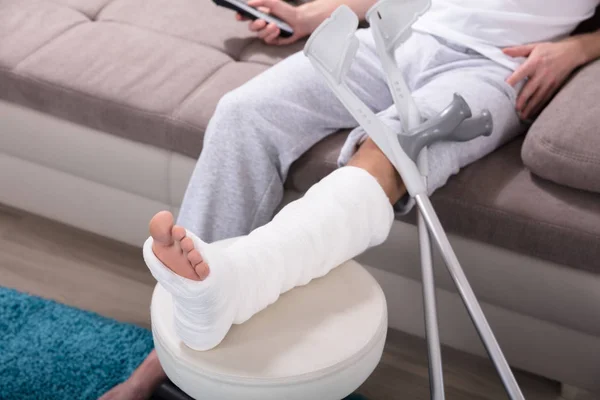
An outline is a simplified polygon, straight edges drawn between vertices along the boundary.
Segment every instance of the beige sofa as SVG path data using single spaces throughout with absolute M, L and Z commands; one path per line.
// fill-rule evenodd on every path
M 39 0 L 7 0 L 0 3 L 0 202 L 137 246 L 143 244 L 149 218 L 162 208 L 177 211 L 196 158 L 201 151 L 203 132 L 220 97 L 301 47 L 303 43 L 287 48 L 266 47 L 250 35 L 243 24 L 236 23 L 230 11 L 216 8 L 209 0 Z M 511 365 L 577 387 L 600 392 L 600 194 L 574 189 L 538 178 L 525 168 L 521 157 L 522 139 L 518 139 L 459 173 L 432 199 Z M 391 327 L 423 336 L 417 233 L 410 218 L 395 223 L 388 242 L 359 258 L 382 284 L 389 302 Z M 481 355 L 483 350 L 439 257 L 437 276 L 442 341 L 449 346 Z M 294 165 L 286 183 L 288 198 L 294 198 L 335 167 L 335 160 L 346 133 L 341 132 L 320 143 Z

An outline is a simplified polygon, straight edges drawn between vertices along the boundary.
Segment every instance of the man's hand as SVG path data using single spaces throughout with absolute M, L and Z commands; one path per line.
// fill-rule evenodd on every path
M 316 22 L 307 17 L 303 11 L 303 7 L 295 7 L 281 0 L 250 0 L 247 5 L 257 8 L 264 13 L 271 14 L 281 19 L 291 26 L 294 31 L 293 37 L 285 38 L 279 37 L 280 30 L 275 23 L 268 23 L 264 20 L 259 19 L 249 22 L 249 30 L 256 33 L 258 37 L 268 44 L 273 45 L 285 45 L 293 43 L 313 32 L 321 21 Z M 236 20 L 243 21 L 248 19 L 236 13 Z
M 527 77 L 527 80 L 517 98 L 516 109 L 522 119 L 527 119 L 538 114 L 575 69 L 583 63 L 581 48 L 576 40 L 568 39 L 557 43 L 547 42 L 513 47 L 502 49 L 505 54 L 512 57 L 527 57 L 526 61 L 506 80 L 513 87 Z
M 299 6 L 295 7 L 280 0 L 252 0 L 247 3 L 251 6 L 257 7 L 262 11 L 278 17 L 290 25 L 294 31 L 294 35 L 289 38 L 278 38 L 279 30 L 275 24 L 268 24 L 263 20 L 257 20 L 250 22 L 249 29 L 254 32 L 268 44 L 277 45 L 283 45 L 290 44 L 298 40 L 311 34 L 324 20 L 330 16 L 333 11 L 343 4 L 351 8 L 361 20 L 365 18 L 365 14 L 370 7 L 375 4 L 376 0 L 327 0 L 309 1 Z M 237 13 L 236 18 L 241 21 L 247 19 Z

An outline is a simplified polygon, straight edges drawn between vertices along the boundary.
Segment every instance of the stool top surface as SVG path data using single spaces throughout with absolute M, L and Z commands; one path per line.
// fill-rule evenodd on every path
M 387 329 L 387 307 L 385 297 L 379 283 L 356 261 L 347 261 L 324 277 L 313 280 L 307 285 L 293 289 L 281 296 L 276 302 L 241 325 L 234 325 L 222 343 L 213 350 L 203 352 L 191 350 L 175 335 L 171 297 L 158 283 L 155 289 L 152 301 L 152 322 L 156 345 L 164 347 L 179 363 L 180 367 L 224 381 L 246 379 L 250 382 L 283 379 L 287 381 L 309 379 L 316 374 L 326 374 L 329 370 L 334 371 L 358 360 L 386 335 Z

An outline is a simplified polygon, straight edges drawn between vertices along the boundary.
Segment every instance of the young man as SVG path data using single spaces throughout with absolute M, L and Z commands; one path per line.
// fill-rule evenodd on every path
M 332 93 L 303 54 L 295 54 L 223 97 L 207 129 L 203 150 L 186 193 L 179 220 L 182 226 L 174 226 L 170 213 L 158 213 L 150 223 L 151 239 L 144 253 L 154 275 L 170 291 L 183 309 L 189 296 L 178 297 L 181 291 L 213 300 L 201 300 L 203 307 L 231 288 L 219 286 L 227 266 L 235 265 L 236 281 L 244 280 L 245 286 L 268 285 L 266 297 L 249 300 L 251 307 L 233 306 L 190 317 L 178 332 L 187 345 L 201 350 L 218 344 L 232 322 L 241 322 L 277 298 L 280 293 L 326 272 L 337 264 L 385 240 L 393 219 L 392 205 L 401 206 L 405 191 L 398 173 L 360 127 L 353 131 L 342 151 L 339 170 L 313 187 L 306 197 L 286 208 L 269 223 L 283 195 L 283 187 L 290 165 L 314 144 L 341 128 L 357 126 L 353 118 Z M 475 115 L 485 108 L 491 111 L 495 128 L 492 136 L 463 143 L 437 143 L 430 148 L 429 191 L 434 192 L 462 167 L 489 153 L 522 131 L 520 120 L 535 116 L 575 68 L 600 56 L 600 32 L 568 37 L 580 22 L 592 16 L 600 0 L 545 1 L 529 0 L 433 0 L 432 8 L 413 27 L 416 33 L 394 54 L 425 120 L 448 106 L 455 92 L 462 94 Z M 251 22 L 249 28 L 268 44 L 285 45 L 307 36 L 342 3 L 348 5 L 362 19 L 374 0 L 317 0 L 295 8 L 279 0 L 255 0 L 249 4 L 261 7 L 287 21 L 296 31 L 293 37 L 281 40 L 277 27 L 264 21 Z M 357 32 L 361 45 L 348 77 L 349 87 L 387 124 L 400 133 L 401 126 L 375 50 L 369 29 Z M 165 377 L 154 351 L 127 381 L 106 394 L 103 399 L 145 399 Z M 222 254 L 197 239 L 195 235 L 209 242 L 250 233 L 231 254 Z M 299 249 L 312 256 L 302 263 L 276 270 L 262 271 Z M 351 243 L 330 257 L 318 244 L 334 240 Z M 188 327 L 199 321 L 214 326 L 214 335 L 206 338 Z M 267 259 L 262 246 L 276 247 L 279 258 Z M 270 282 L 272 274 L 281 275 L 278 282 Z M 221 314 L 229 314 L 224 323 Z

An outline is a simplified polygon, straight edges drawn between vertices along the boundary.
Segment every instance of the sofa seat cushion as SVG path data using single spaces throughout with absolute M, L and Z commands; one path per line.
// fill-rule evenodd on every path
M 520 155 L 523 142 L 520 138 L 464 169 L 443 188 L 434 194 L 432 200 L 443 224 L 448 230 L 469 238 L 560 264 L 600 274 L 600 195 L 559 185 L 536 177 L 524 166 Z
M 201 150 L 204 131 L 218 101 L 226 92 L 239 86 L 286 56 L 301 49 L 302 45 L 272 48 L 264 45 L 249 33 L 245 25 L 235 21 L 232 11 L 216 7 L 211 1 L 185 0 L 171 0 L 167 6 L 161 0 L 47 0 L 10 0 L 0 2 L 0 98 L 103 131 L 143 143 L 175 151 L 196 158 Z

